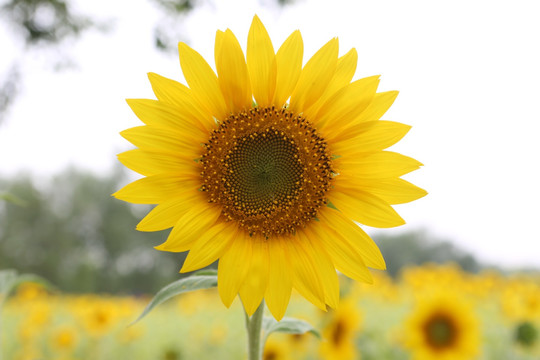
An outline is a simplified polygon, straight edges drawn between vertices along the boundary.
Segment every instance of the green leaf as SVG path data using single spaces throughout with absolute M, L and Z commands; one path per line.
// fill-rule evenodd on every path
M 6 201 L 22 207 L 27 205 L 27 203 L 25 201 L 18 197 L 10 193 L 2 192 L 4 193 L 0 193 L 0 200 L 4 200 Z
M 218 271 L 215 269 L 202 269 L 204 270 L 200 270 L 195 272 L 190 276 L 199 276 L 206 275 L 217 276 Z
M 55 286 L 49 282 L 49 281 L 42 277 L 37 275 L 31 274 L 22 274 L 18 276 L 17 275 L 13 288 L 15 288 L 20 285 L 20 284 L 29 282 L 39 284 L 50 290 L 54 290 Z
M 211 288 L 217 286 L 217 275 L 204 275 L 194 274 L 192 276 L 178 280 L 161 289 L 153 298 L 138 318 L 133 323 L 129 324 L 132 325 L 139 321 L 155 307 L 174 296 L 184 293 L 202 289 Z
M 7 294 L 10 292 L 17 277 L 17 273 L 15 270 L 11 269 L 6 269 L 4 270 L 0 270 L 0 294 L 5 295 L 7 298 Z
M 6 269 L 4 270 L 0 270 L 0 307 L 14 289 L 21 284 L 29 282 L 34 283 L 40 284 L 47 288 L 54 288 L 50 282 L 43 278 L 37 275 L 31 274 L 24 274 L 18 275 L 16 270 L 10 269 Z
M 284 318 L 278 322 L 274 318 L 270 317 L 265 317 L 263 320 L 263 330 L 265 331 L 265 335 L 264 342 L 271 333 L 275 332 L 279 332 L 291 334 L 303 334 L 309 332 L 316 336 L 319 340 L 321 337 L 320 333 L 310 324 L 306 321 L 294 318 Z

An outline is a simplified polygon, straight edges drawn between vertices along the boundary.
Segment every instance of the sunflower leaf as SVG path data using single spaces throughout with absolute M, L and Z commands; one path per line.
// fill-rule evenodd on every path
M 17 277 L 17 272 L 14 270 L 10 269 L 0 270 L 0 294 L 2 294 L 6 296 L 10 292 Z
M 217 275 L 204 275 L 204 271 L 202 274 L 195 274 L 186 278 L 181 279 L 169 284 L 160 290 L 153 298 L 138 318 L 129 325 L 133 325 L 139 321 L 150 312 L 153 308 L 174 296 L 184 293 L 202 289 L 208 289 L 217 286 Z
M 55 288 L 52 284 L 45 279 L 37 275 L 31 274 L 18 274 L 16 270 L 10 269 L 0 270 L 0 306 L 2 305 L 3 301 L 5 301 L 12 291 L 17 288 L 20 284 L 30 282 L 39 284 L 47 288 Z
M 214 276 L 215 274 L 217 277 L 217 270 L 215 269 L 202 269 L 204 270 L 200 270 L 195 272 L 190 276 L 197 276 L 210 275 Z
M 265 333 L 265 340 L 271 333 L 275 332 L 279 332 L 291 334 L 303 334 L 309 332 L 316 336 L 317 338 L 321 339 L 320 333 L 310 324 L 306 321 L 294 318 L 284 318 L 279 322 L 270 317 L 265 317 L 263 320 L 263 329 Z

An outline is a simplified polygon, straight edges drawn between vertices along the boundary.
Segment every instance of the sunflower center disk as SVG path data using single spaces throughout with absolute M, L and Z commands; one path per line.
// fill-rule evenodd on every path
M 325 195 L 329 188 L 333 175 L 330 158 L 325 141 L 316 132 L 308 121 L 300 116 L 296 116 L 284 109 L 264 108 L 253 108 L 247 111 L 232 115 L 220 124 L 212 133 L 209 140 L 205 145 L 206 151 L 202 158 L 203 171 L 201 173 L 203 183 L 202 190 L 208 193 L 209 202 L 222 205 L 222 212 L 227 220 L 239 222 L 250 234 L 261 234 L 266 237 L 286 233 L 293 233 L 298 226 L 303 226 L 314 218 L 320 206 L 326 203 Z
M 234 192 L 238 200 L 237 208 L 242 210 L 249 214 L 254 214 L 270 209 L 274 209 L 277 205 L 286 203 L 292 206 L 292 201 L 298 194 L 303 173 L 303 169 L 298 157 L 298 152 L 295 145 L 285 137 L 272 132 L 264 134 L 253 133 L 252 135 L 241 138 L 237 146 L 233 147 L 229 158 L 225 160 L 225 165 L 230 171 L 225 176 L 226 180 L 225 184 L 229 191 Z
M 451 346 L 456 340 L 456 329 L 454 324 L 451 319 L 444 315 L 438 315 L 431 319 L 426 323 L 425 330 L 427 336 L 427 340 L 430 345 L 435 348 L 446 348 Z

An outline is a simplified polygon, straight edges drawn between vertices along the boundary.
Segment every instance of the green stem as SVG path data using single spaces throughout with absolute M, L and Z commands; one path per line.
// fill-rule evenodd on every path
M 0 294 L 0 296 L 3 296 L 0 299 L 0 360 L 2 360 L 3 356 L 2 357 L 3 352 L 2 343 L 2 311 L 5 299 L 6 299 L 7 295 L 8 294 L 4 295 Z
M 264 307 L 264 300 L 263 300 L 254 314 L 250 318 L 245 312 L 247 334 L 248 336 L 248 360 L 262 360 L 261 332 L 263 319 Z

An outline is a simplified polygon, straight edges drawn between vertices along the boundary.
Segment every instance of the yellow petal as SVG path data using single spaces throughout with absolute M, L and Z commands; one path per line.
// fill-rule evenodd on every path
M 304 116 L 309 119 L 314 118 L 321 107 L 327 100 L 339 90 L 350 83 L 354 75 L 356 69 L 358 56 L 356 50 L 353 48 L 346 54 L 338 59 L 336 70 L 334 76 L 328 85 L 325 91 L 319 100 L 312 106 L 308 109 L 304 111 Z
M 360 152 L 353 154 L 347 154 L 341 158 L 336 163 L 341 174 L 351 176 L 355 176 L 358 180 L 365 179 L 385 179 L 396 178 L 415 170 L 419 169 L 423 164 L 412 158 L 395 152 L 387 151 L 380 151 L 378 152 L 364 154 Z M 339 178 L 336 182 L 339 183 Z
M 313 56 L 305 65 L 301 73 L 296 86 L 291 96 L 290 107 L 294 112 L 300 113 L 311 106 L 320 98 L 334 75 L 337 63 L 338 53 L 339 47 L 337 38 L 333 38 L 318 51 Z
M 224 32 L 220 30 L 217 30 L 216 33 L 214 49 L 214 63 L 217 64 L 219 60 L 221 52 L 221 48 L 223 43 L 224 36 Z
M 374 227 L 383 228 L 387 228 L 399 226 L 406 223 L 393 208 L 386 202 L 374 195 L 370 193 L 354 189 L 350 189 L 337 186 L 328 196 L 329 200 L 334 204 L 336 208 L 348 217 L 362 224 Z
M 356 70 L 357 65 L 358 55 L 356 49 L 353 48 L 343 56 L 338 59 L 338 61 L 335 74 L 330 83 L 328 93 L 330 94 L 334 93 L 338 90 L 350 83 L 353 77 Z
M 325 244 L 325 248 L 334 255 L 332 256 L 337 266 L 338 262 L 337 259 L 340 258 L 344 260 L 339 263 L 343 270 L 348 269 L 347 271 L 354 274 L 364 281 L 371 282 L 371 274 L 364 267 L 366 266 L 377 269 L 386 269 L 385 262 L 379 249 L 372 239 L 356 224 L 338 211 L 327 207 L 320 210 L 318 214 L 321 219 L 319 227 L 314 227 Z M 357 268 L 355 264 L 360 257 L 362 259 Z M 334 235 L 338 241 L 331 241 Z M 353 275 L 349 277 L 355 278 Z
M 371 121 L 379 120 L 386 112 L 391 106 L 397 97 L 399 91 L 386 91 L 388 92 L 377 93 L 373 98 L 373 100 L 370 105 L 359 117 L 356 121 L 358 122 Z
M 258 17 L 255 15 L 252 22 L 249 33 L 248 38 L 246 58 L 253 95 L 258 105 L 264 107 L 271 105 L 273 99 L 276 83 L 276 72 L 277 66 L 275 52 L 270 38 L 264 26 Z
M 192 188 L 195 179 L 192 174 L 190 177 L 183 174 L 160 174 L 149 176 L 132 182 L 113 194 L 113 196 L 121 200 L 133 203 L 146 204 L 156 204 L 164 202 L 174 197 L 182 195 L 186 189 Z
M 380 181 L 363 181 L 361 185 L 362 189 L 379 197 L 390 204 L 401 204 L 410 202 L 418 199 L 428 194 L 427 191 L 416 186 L 405 180 L 398 178 L 395 179 L 391 179 Z
M 153 150 L 182 154 L 193 159 L 199 158 L 201 156 L 204 149 L 201 144 L 190 141 L 189 135 L 175 130 L 151 126 L 140 126 L 138 127 L 130 128 L 120 132 L 120 135 L 139 148 L 146 150 Z
M 178 131 L 191 133 L 191 136 L 202 141 L 206 140 L 208 133 L 202 126 L 199 121 L 195 121 L 187 115 L 184 109 L 180 109 L 170 104 L 156 100 L 146 99 L 127 99 L 126 101 L 138 118 L 146 124 L 149 125 L 173 129 Z
M 371 122 L 379 120 L 390 107 L 393 103 L 398 95 L 398 91 L 387 91 L 389 92 L 378 93 L 374 95 L 370 104 L 359 116 L 354 119 L 351 119 L 350 123 L 340 128 L 334 127 L 330 137 L 330 135 L 326 133 L 327 140 L 334 139 L 331 141 L 342 141 L 350 139 L 353 139 L 360 134 L 365 131 L 366 122 Z
M 380 120 L 376 121 L 363 122 L 365 131 L 358 133 L 357 136 L 345 140 L 333 138 L 331 143 L 333 143 L 332 150 L 335 154 L 339 154 L 342 156 L 355 158 L 355 154 L 359 152 L 369 152 L 383 150 L 393 145 L 403 138 L 411 128 L 411 126 L 395 122 Z M 341 134 L 347 136 L 347 131 Z
M 244 281 L 250 267 L 252 255 L 252 246 L 250 236 L 244 231 L 238 231 L 237 236 L 232 242 L 229 248 L 219 260 L 218 269 L 218 290 L 222 301 L 226 307 L 230 306 L 238 293 L 241 285 Z
M 352 120 L 359 116 L 369 105 L 372 101 L 379 83 L 379 75 L 358 80 L 342 88 L 329 98 L 321 108 L 313 120 L 322 131 L 330 136 L 341 128 L 349 126 Z
M 180 62 L 184 76 L 194 96 L 200 104 L 206 106 L 211 114 L 218 119 L 224 119 L 229 113 L 222 95 L 217 77 L 212 69 L 200 54 L 184 43 L 179 43 L 179 48 Z
M 197 172 L 201 170 L 197 169 L 199 165 L 193 160 L 179 154 L 170 153 L 162 151 L 134 149 L 118 154 L 117 156 L 119 160 L 123 165 L 132 170 L 146 176 L 156 175 L 160 173 L 180 173 Z
M 158 250 L 174 252 L 181 252 L 190 250 L 194 244 L 208 229 L 214 225 L 221 214 L 221 210 L 217 207 L 211 205 L 201 199 L 204 195 L 200 195 L 201 198 L 191 202 L 191 207 L 178 221 L 174 226 L 166 241 L 160 245 L 154 248 Z
M 285 239 L 284 243 L 287 247 L 287 252 L 293 272 L 293 286 L 299 293 L 316 306 L 323 310 L 326 310 L 325 301 L 325 294 L 318 266 L 314 260 L 313 248 L 309 244 L 302 241 L 296 236 L 290 236 Z
M 199 198 L 197 189 L 186 189 L 185 192 L 178 196 L 162 203 L 153 208 L 138 224 L 136 228 L 140 231 L 160 231 L 174 226 L 178 221 L 192 206 L 193 202 L 198 200 Z
M 339 283 L 337 274 L 334 265 L 321 242 L 320 238 L 307 236 L 307 233 L 304 229 L 296 232 L 299 238 L 304 244 L 309 244 L 312 250 L 311 253 L 314 264 L 317 264 L 317 268 L 325 295 L 325 301 L 330 307 L 335 309 L 338 305 L 339 301 Z
M 276 55 L 277 72 L 276 79 L 276 84 L 273 103 L 278 107 L 282 107 L 289 98 L 292 92 L 296 86 L 302 70 L 303 52 L 304 48 L 301 33 L 297 30 L 292 33 L 280 47 Z
M 212 114 L 205 107 L 201 106 L 193 96 L 189 88 L 178 82 L 164 77 L 154 73 L 148 73 L 148 77 L 151 83 L 154 93 L 159 100 L 173 105 L 185 113 L 185 116 L 189 118 L 195 124 L 200 126 L 207 131 L 211 129 L 215 123 Z
M 234 237 L 235 237 L 239 226 L 233 222 L 220 222 L 215 225 L 203 233 L 200 239 L 196 240 L 192 248 L 191 248 L 180 272 L 184 273 L 189 272 L 203 268 L 213 263 L 225 253 Z
M 371 274 L 365 264 L 362 253 L 358 249 L 358 245 L 353 246 L 354 239 L 347 239 L 331 227 L 326 224 L 327 218 L 321 220 L 325 224 L 316 224 L 310 225 L 306 231 L 307 235 L 318 239 L 322 244 L 325 250 L 329 255 L 335 267 L 346 276 L 355 280 L 370 283 L 374 283 Z
M 289 262 L 284 249 L 283 239 L 276 237 L 268 241 L 269 249 L 269 254 L 271 261 L 269 265 L 269 276 L 268 287 L 266 291 L 265 297 L 268 308 L 272 314 L 278 321 L 282 319 L 288 306 L 292 290 L 292 272 L 290 268 Z
M 229 112 L 237 112 L 251 107 L 252 103 L 252 97 L 250 81 L 246 63 L 242 49 L 232 31 L 227 29 L 222 36 L 221 45 L 218 50 L 219 52 L 216 61 L 216 66 L 220 88 L 223 94 L 226 103 L 228 107 Z
M 239 293 L 243 304 L 247 314 L 251 316 L 259 306 L 264 296 L 268 285 L 269 269 L 269 260 L 268 241 L 260 237 L 253 236 L 251 237 L 252 245 L 252 256 L 249 271 L 244 281 L 239 290 Z M 242 261 L 242 259 L 238 259 L 237 261 Z

